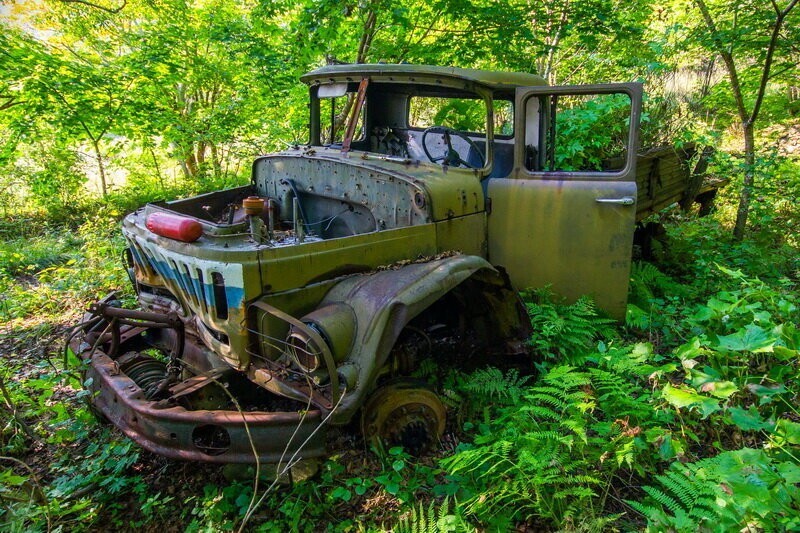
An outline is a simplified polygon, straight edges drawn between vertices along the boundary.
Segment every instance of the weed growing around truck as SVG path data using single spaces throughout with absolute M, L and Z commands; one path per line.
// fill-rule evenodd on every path
M 254 483 L 246 471 L 226 479 L 231 469 L 170 461 L 145 452 L 91 415 L 76 367 L 63 365 L 63 334 L 86 303 L 109 289 L 127 287 L 118 264 L 121 249 L 113 205 L 79 227 L 9 232 L 0 249 L 2 418 L 0 488 L 0 528 L 12 531 L 122 529 L 212 531 L 236 529 L 251 509 L 248 531 L 368 530 L 437 531 L 507 530 L 523 526 L 535 529 L 597 530 L 604 528 L 694 531 L 752 527 L 786 531 L 800 528 L 800 414 L 797 410 L 800 307 L 796 232 L 781 219 L 743 243 L 733 243 L 719 225 L 728 206 L 722 203 L 718 220 L 675 219 L 667 225 L 668 235 L 658 266 L 639 262 L 634 269 L 627 324 L 615 326 L 599 316 L 588 299 L 569 306 L 551 302 L 545 291 L 525 295 L 536 333 L 529 341 L 537 354 L 534 373 L 488 367 L 469 372 L 425 364 L 419 372 L 436 376 L 450 412 L 450 426 L 437 453 L 416 460 L 398 447 L 374 455 L 355 432 L 345 429 L 332 440 L 330 455 L 313 478 L 274 488 L 257 508 L 251 508 Z M 797 213 L 787 208 L 780 216 L 797 221 Z M 257 488 L 259 498 L 270 482 L 262 479 Z

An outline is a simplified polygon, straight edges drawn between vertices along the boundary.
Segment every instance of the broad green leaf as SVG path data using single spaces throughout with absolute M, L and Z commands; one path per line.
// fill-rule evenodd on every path
M 718 337 L 715 348 L 731 351 L 764 352 L 772 351 L 772 347 L 778 339 L 776 337 L 759 326 L 751 324 L 744 329 L 730 335 Z
M 674 354 L 676 357 L 682 361 L 695 358 L 702 353 L 701 344 L 699 337 L 694 337 L 688 342 L 675 349 Z
M 773 349 L 774 356 L 779 360 L 785 362 L 800 358 L 800 354 L 797 350 L 793 350 L 785 347 L 775 345 Z
M 776 433 L 790 444 L 800 444 L 800 424 L 786 419 L 782 419 L 778 421 Z
M 340 499 L 346 502 L 350 501 L 352 495 L 351 491 L 344 487 L 340 486 L 334 489 L 331 493 L 331 497 L 335 499 Z
M 773 397 L 786 393 L 787 390 L 782 384 L 774 387 L 769 387 L 757 384 L 748 384 L 747 387 L 752 393 L 760 398 L 759 405 L 764 405 L 773 401 Z
M 680 387 L 674 387 L 669 384 L 667 384 L 662 391 L 663 398 L 676 408 L 697 408 L 701 413 L 703 418 L 707 418 L 711 414 L 720 410 L 719 400 L 702 395 L 691 389 Z
M 732 422 L 741 429 L 747 431 L 754 431 L 771 429 L 774 425 L 774 424 L 764 420 L 758 410 L 753 405 L 747 410 L 735 407 L 733 407 L 728 409 Z
M 785 479 L 787 483 L 796 484 L 800 483 L 800 467 L 796 464 L 788 462 L 782 462 L 777 465 L 776 468 L 780 475 Z
M 738 387 L 732 382 L 728 381 L 710 381 L 705 383 L 700 387 L 700 391 L 708 393 L 717 398 L 726 399 L 738 391 Z

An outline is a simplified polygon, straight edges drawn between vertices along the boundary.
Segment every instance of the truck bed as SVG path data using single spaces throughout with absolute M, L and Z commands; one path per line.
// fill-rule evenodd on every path
M 692 142 L 679 148 L 671 146 L 663 146 L 650 149 L 638 156 L 636 181 L 638 186 L 637 203 L 637 222 L 677 202 L 686 210 L 696 201 L 701 204 L 700 215 L 706 214 L 718 188 L 728 180 L 710 180 L 705 174 L 709 152 L 703 151 L 693 169 L 691 165 L 697 153 L 697 148 Z

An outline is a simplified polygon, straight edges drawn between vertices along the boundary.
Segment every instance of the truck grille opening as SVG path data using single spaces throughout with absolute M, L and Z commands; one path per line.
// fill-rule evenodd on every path
M 217 318 L 222 319 L 228 319 L 228 305 L 226 296 L 225 283 L 224 278 L 221 273 L 216 272 L 212 272 L 212 277 L 214 300 L 216 310 Z

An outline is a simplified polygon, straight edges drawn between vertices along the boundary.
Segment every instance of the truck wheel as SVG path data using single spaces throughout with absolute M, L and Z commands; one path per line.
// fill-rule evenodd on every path
M 378 448 L 382 446 L 386 448 L 401 446 L 411 455 L 419 455 L 432 448 L 444 433 L 446 418 L 446 409 L 437 396 L 423 381 L 406 378 L 400 378 L 387 382 L 379 387 L 371 396 L 363 408 L 361 424 L 366 441 Z

